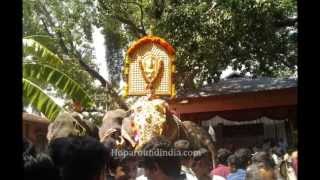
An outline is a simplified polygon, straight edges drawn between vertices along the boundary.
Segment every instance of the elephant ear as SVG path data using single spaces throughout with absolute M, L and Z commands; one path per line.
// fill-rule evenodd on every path
M 126 111 L 122 109 L 117 109 L 115 110 L 107 111 L 103 119 L 102 125 L 101 126 L 99 130 L 99 134 L 101 139 L 102 134 L 106 131 L 111 128 L 114 128 L 121 129 L 122 124 L 123 120 L 126 116 Z
M 97 126 L 94 125 L 94 124 L 87 120 L 83 119 L 79 113 L 75 112 L 74 112 L 71 114 L 74 119 L 76 122 L 75 126 L 78 131 L 79 129 L 79 132 L 81 136 L 86 135 L 88 135 L 97 139 L 99 139 L 99 135 Z
M 125 117 L 129 117 L 133 112 L 133 110 L 131 109 L 127 111 L 126 112 Z
M 129 142 L 132 148 L 135 148 L 136 144 L 132 137 L 128 134 L 128 132 L 122 129 L 121 132 L 121 136 Z
M 48 126 L 48 130 L 47 137 L 48 141 L 50 141 L 56 138 L 61 137 L 66 137 L 70 135 L 75 135 L 75 131 L 74 124 L 72 116 L 69 113 L 65 112 L 61 112 L 63 113 L 59 113 L 55 120 Z
M 134 140 L 134 132 L 136 128 L 133 121 L 129 118 L 127 117 L 123 119 L 123 122 L 121 128 L 121 135 L 130 143 L 133 148 L 134 146 L 135 148 L 136 144 Z

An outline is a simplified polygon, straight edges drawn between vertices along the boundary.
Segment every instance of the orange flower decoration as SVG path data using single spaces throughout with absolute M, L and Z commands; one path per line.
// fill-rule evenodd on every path
M 154 43 L 158 44 L 166 50 L 169 55 L 173 55 L 175 52 L 174 48 L 167 42 L 163 39 L 159 37 L 150 35 L 148 36 L 143 37 L 137 41 L 128 49 L 127 53 L 130 57 L 138 48 L 147 43 Z

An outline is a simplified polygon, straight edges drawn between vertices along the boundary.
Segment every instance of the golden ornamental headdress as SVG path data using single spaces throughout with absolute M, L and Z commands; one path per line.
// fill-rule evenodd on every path
M 153 36 L 145 36 L 137 41 L 128 49 L 125 61 L 124 73 L 124 77 L 127 83 L 125 90 L 125 95 L 146 95 L 157 96 L 161 95 L 166 96 L 175 96 L 175 86 L 173 80 L 173 75 L 175 72 L 175 51 L 173 47 L 167 42 L 163 39 L 159 37 Z

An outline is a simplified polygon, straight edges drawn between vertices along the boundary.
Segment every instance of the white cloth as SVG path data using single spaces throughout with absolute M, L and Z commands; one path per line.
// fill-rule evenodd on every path
M 272 154 L 272 157 L 276 165 L 280 164 L 279 163 L 279 159 L 277 155 L 276 154 Z
M 292 167 L 288 167 L 288 171 L 287 169 L 288 175 L 288 180 L 297 180 L 297 177 L 295 173 L 293 168 Z
M 146 176 L 142 175 L 139 176 L 135 179 L 138 180 L 148 180 L 148 178 Z
M 186 175 L 186 180 L 199 180 L 196 178 L 197 177 L 187 172 L 181 172 Z M 135 179 L 138 180 L 148 180 L 148 178 L 146 176 L 142 175 L 139 176 Z M 217 180 L 221 180 L 219 179 L 214 179 Z
M 216 143 L 215 133 L 214 129 L 210 124 L 208 132 L 210 135 L 214 143 L 215 141 Z
M 186 180 L 197 180 L 197 177 L 189 173 L 185 173 L 186 177 Z
M 186 176 L 186 180 L 197 180 L 197 179 L 192 170 L 190 170 L 192 169 L 187 167 L 183 165 L 181 167 L 181 173 L 185 174 Z
M 212 180 L 226 180 L 224 177 L 216 175 L 213 175 L 213 176 Z
M 137 177 L 142 176 L 140 175 L 144 175 L 144 169 L 139 167 L 137 170 Z

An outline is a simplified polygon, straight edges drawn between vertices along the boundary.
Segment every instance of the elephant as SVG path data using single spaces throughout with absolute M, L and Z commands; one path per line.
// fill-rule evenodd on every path
M 128 149 L 132 149 L 135 145 L 135 143 L 131 137 L 133 136 L 132 133 L 132 127 L 131 129 L 132 122 L 128 118 L 131 112 L 130 111 L 126 111 L 122 109 L 117 109 L 115 110 L 111 110 L 106 112 L 105 116 L 103 118 L 102 125 L 99 129 L 99 134 L 100 142 L 101 142 L 110 148 L 122 149 L 124 148 Z
M 143 145 L 156 136 L 164 136 L 173 143 L 174 142 L 181 139 L 185 139 L 189 141 L 192 148 L 197 149 L 204 147 L 210 151 L 213 165 L 214 168 L 215 164 L 215 145 L 209 133 L 192 121 L 182 121 L 170 112 L 167 103 L 163 100 L 158 99 L 154 100 L 143 100 L 136 103 L 127 111 L 120 109 L 109 111 L 105 115 L 102 126 L 99 130 L 99 135 L 102 142 L 110 138 L 117 139 L 117 147 L 120 148 L 126 146 L 131 146 L 134 150 L 139 151 L 143 146 Z M 116 136 L 111 137 L 111 133 Z
M 91 122 L 87 120 L 82 119 L 78 113 L 74 112 L 71 113 L 67 112 L 61 112 L 57 117 L 48 127 L 47 137 L 48 141 L 49 142 L 57 138 L 72 136 L 82 136 L 87 135 L 99 140 L 98 129 L 98 127 Z

